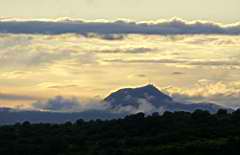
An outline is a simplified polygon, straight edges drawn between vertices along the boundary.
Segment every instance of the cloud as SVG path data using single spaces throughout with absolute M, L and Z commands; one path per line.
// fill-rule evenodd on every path
M 80 85 L 72 84 L 69 84 L 65 85 L 55 85 L 49 86 L 46 88 L 59 89 L 72 88 L 80 87 L 78 86 Z
M 181 72 L 172 72 L 173 75 L 183 75 L 185 73 Z
M 240 106 L 240 82 L 238 81 L 228 83 L 220 82 L 213 83 L 206 79 L 201 79 L 196 85 L 196 87 L 191 88 L 169 87 L 161 90 L 168 94 L 174 99 L 175 103 L 214 103 L 224 106 L 222 107 L 239 108 Z M 109 107 L 110 105 L 103 102 L 100 98 L 96 98 L 89 100 L 81 100 L 75 97 L 69 97 L 57 96 L 46 100 L 39 100 L 32 103 L 32 108 L 35 110 L 47 111 L 62 112 L 80 112 L 92 110 L 99 110 L 108 112 L 110 111 L 120 113 L 134 113 L 143 112 L 149 114 L 156 112 L 162 113 L 166 110 L 164 106 L 158 107 L 155 106 L 146 99 L 142 98 L 138 98 L 132 105 L 128 104 L 129 105 L 118 105 L 113 109 Z M 26 96 L 14 95 L 4 95 L 0 94 L 0 98 L 4 98 L 9 100 L 9 98 L 13 100 L 28 100 L 37 99 L 30 97 Z M 127 96 L 126 100 L 132 97 L 131 96 Z
M 104 34 L 90 33 L 86 33 L 88 34 L 84 34 L 82 35 L 88 38 L 97 38 L 105 40 L 113 41 L 117 40 L 121 40 L 125 39 L 126 36 L 122 34 Z
M 105 53 L 114 54 L 118 53 L 125 54 L 123 53 L 130 54 L 142 54 L 154 51 L 154 50 L 158 50 L 157 49 L 148 47 L 128 47 L 124 48 L 114 48 L 106 49 L 96 50 L 92 52 L 101 53 Z
M 240 61 L 236 60 L 227 60 L 229 59 L 223 60 L 200 60 L 190 59 L 192 60 L 186 59 L 107 59 L 102 61 L 112 63 L 114 63 L 139 64 L 178 64 L 190 66 L 205 66 L 222 67 L 234 67 L 239 68 L 240 64 Z
M 29 75 L 33 73 L 32 72 L 26 71 L 10 71 L 2 73 L 0 75 L 1 78 L 8 79 L 23 79 Z
M 144 78 L 148 76 L 145 74 L 138 74 L 135 76 L 142 78 Z
M 240 66 L 240 61 L 236 61 L 224 60 L 205 60 L 203 61 L 193 61 L 189 63 L 190 65 L 203 66 Z
M 151 103 L 144 99 L 139 98 L 136 105 L 139 105 L 137 106 L 132 105 L 134 106 L 129 105 L 125 106 L 119 106 L 113 109 L 109 108 L 109 104 L 104 103 L 104 102 L 99 99 L 94 99 L 86 101 L 80 101 L 80 99 L 74 97 L 68 98 L 61 96 L 56 96 L 56 97 L 48 99 L 47 101 L 41 101 L 33 102 L 32 104 L 32 108 L 36 110 L 46 111 L 59 112 L 82 112 L 92 110 L 99 110 L 108 112 L 123 113 L 128 113 L 132 114 L 134 113 L 143 112 L 147 114 L 150 114 L 154 112 L 158 112 L 162 113 L 164 111 L 163 107 L 158 108 Z
M 19 47 L 6 50 L 0 51 L 0 63 L 2 67 L 10 67 L 8 66 L 15 67 L 36 67 L 46 65 L 53 64 L 60 61 L 66 61 L 64 60 L 75 62 L 71 64 L 75 64 L 80 65 L 92 64 L 97 63 L 97 58 L 94 53 L 88 52 L 89 53 L 83 52 L 77 52 L 69 50 L 59 49 L 55 49 L 55 51 L 53 51 L 53 49 L 46 47 L 46 49 L 38 49 L 34 47 L 31 47 L 27 48 L 23 45 L 22 47 L 22 45 Z
M 29 101 L 33 100 L 37 100 L 38 98 L 32 96 L 24 95 L 13 94 L 5 93 L 0 93 L 0 100 L 17 100 L 15 101 L 20 100 L 31 100 Z
M 234 67 L 238 68 L 240 65 L 238 58 L 239 57 L 238 44 L 240 43 L 239 36 L 217 36 L 213 35 L 175 36 L 157 36 L 135 35 L 129 35 L 123 40 L 116 41 L 112 42 L 112 41 L 93 38 L 87 38 L 77 34 L 49 35 L 2 34 L 0 34 L 0 63 L 1 67 L 5 68 L 48 67 L 55 64 L 66 64 L 66 66 L 94 65 L 100 64 L 101 62 L 116 63 L 133 63 L 174 64 L 179 64 L 195 66 L 215 66 Z M 206 40 L 212 40 L 212 43 L 207 42 L 206 46 L 202 46 L 199 40 L 204 40 L 204 45 Z M 180 39 L 174 39 L 174 46 L 172 46 L 173 41 L 168 39 L 176 37 Z M 224 44 L 218 45 L 220 41 Z M 214 45 L 213 48 L 207 45 Z M 235 43 L 225 43 L 229 41 Z M 192 46 L 192 42 L 194 42 L 194 46 Z
M 21 49 L 13 49 L 13 50 L 2 52 L 1 53 L 0 61 L 2 66 L 20 66 L 18 65 L 27 66 L 36 66 L 44 64 L 53 62 L 54 61 L 65 59 L 69 58 L 71 55 L 71 53 L 62 51 L 56 52 L 42 51 L 34 52 L 36 51 L 23 51 L 22 53 Z
M 176 100 L 182 102 L 212 102 L 217 103 L 224 106 L 235 108 L 239 108 L 240 106 L 240 83 L 239 81 L 231 82 L 222 82 L 220 81 L 215 83 L 211 83 L 210 81 L 203 79 L 205 80 L 200 80 L 198 84 L 196 84 L 196 86 L 192 88 L 189 88 L 169 87 L 162 90 L 166 92 L 169 94 Z
M 65 19 L 47 20 L 35 20 L 1 19 L 0 22 L 0 33 L 12 33 L 35 34 L 54 34 L 52 35 L 68 33 L 86 34 L 90 33 L 105 34 L 105 35 L 112 34 L 149 34 L 164 35 L 187 34 L 213 34 L 236 35 L 240 35 L 240 23 L 225 25 L 208 21 L 191 21 L 191 22 L 176 18 L 170 20 L 166 20 L 149 22 L 138 22 L 126 20 L 110 21 L 103 20 L 99 21 L 75 20 L 77 19 L 63 18 Z M 107 37 L 105 38 L 111 40 L 113 37 Z
M 101 102 L 96 100 L 92 100 L 84 102 L 82 102 L 77 98 L 73 97 L 69 98 L 66 98 L 62 96 L 56 96 L 56 97 L 48 99 L 47 101 L 39 101 L 32 103 L 33 110 L 34 109 L 47 111 L 64 112 L 80 112 L 90 110 L 104 110 L 106 109 L 105 104 L 104 104 Z
M 159 64 L 157 63 L 162 64 L 171 64 L 182 63 L 186 63 L 186 61 L 185 60 L 181 60 L 167 59 L 134 59 L 130 60 L 126 59 L 111 59 L 109 60 L 104 60 L 105 62 L 118 63 L 130 63 L 128 64 L 134 63 L 132 64 L 137 63 L 149 63 L 156 64 L 154 63 Z
M 119 105 L 115 107 L 112 109 L 110 110 L 120 113 L 128 113 L 133 114 L 137 113 L 142 112 L 146 114 L 153 114 L 151 113 L 156 112 L 163 113 L 165 111 L 164 107 L 157 107 L 155 106 L 146 99 L 142 98 L 138 98 L 136 101 L 136 103 L 132 103 L 132 105 L 129 104 L 125 105 Z M 126 100 L 130 98 L 132 96 L 128 95 L 130 96 L 127 96 Z
M 214 35 L 204 36 L 204 37 L 200 35 L 200 36 L 190 38 L 189 36 L 189 38 L 185 37 L 185 38 L 180 41 L 182 41 L 187 44 L 200 45 L 209 45 L 222 46 L 220 45 L 224 46 L 228 45 L 228 46 L 230 45 L 235 46 L 239 44 L 239 39 L 235 37 L 237 36 L 232 36 L 231 38 L 224 36 L 218 37 L 220 36 L 212 36 Z
M 27 46 L 31 44 L 32 43 L 32 39 L 33 39 L 31 36 L 27 35 L 18 35 L 4 34 L 0 34 L 0 47 L 3 48 L 10 47 L 18 45 Z

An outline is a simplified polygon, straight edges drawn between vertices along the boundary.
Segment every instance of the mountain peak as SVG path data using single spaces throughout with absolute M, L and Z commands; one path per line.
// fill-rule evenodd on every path
M 138 88 L 144 88 L 157 89 L 157 87 L 152 84 L 148 84 L 146 85 L 145 85 L 141 87 Z
M 127 106 L 127 105 L 131 105 L 133 106 L 138 105 L 139 99 L 143 99 L 157 106 L 161 104 L 161 105 L 167 102 L 172 101 L 172 98 L 158 90 L 159 89 L 152 84 L 148 84 L 146 85 L 141 87 L 133 88 L 127 88 L 121 89 L 111 94 L 103 100 L 105 101 L 109 103 L 110 103 L 110 105 L 114 107 L 122 105 Z
M 146 84 L 148 85 L 143 85 L 145 86 L 134 88 L 137 89 L 143 89 L 147 91 L 156 91 L 160 92 L 158 88 L 152 84 Z

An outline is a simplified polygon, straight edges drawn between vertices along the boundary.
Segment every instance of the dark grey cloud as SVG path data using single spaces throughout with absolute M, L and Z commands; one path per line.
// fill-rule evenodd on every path
M 125 39 L 126 35 L 122 34 L 104 34 L 90 33 L 86 33 L 88 34 L 83 34 L 85 37 L 90 38 L 96 38 L 112 41 L 117 40 L 121 40 Z
M 134 48 L 123 48 L 125 49 L 120 48 L 106 49 L 95 51 L 92 52 L 107 53 L 112 54 L 116 53 L 120 53 L 133 54 L 141 54 L 151 52 L 158 49 L 153 48 L 141 47 L 138 47 Z
M 47 87 L 49 88 L 56 89 L 60 89 L 71 88 L 75 88 L 80 86 L 75 84 L 70 84 L 68 85 L 55 85 Z
M 148 76 L 145 74 L 138 74 L 137 77 L 144 78 Z
M 52 99 L 50 99 L 45 102 L 40 101 L 33 103 L 33 107 L 35 107 L 43 110 L 60 111 L 79 109 L 80 105 L 79 101 L 78 100 L 74 98 L 68 99 L 66 99 L 60 96 L 58 96 Z
M 131 22 L 122 20 L 110 22 L 102 22 L 90 21 L 78 20 L 66 19 L 64 20 L 47 20 L 43 21 L 37 20 L 24 21 L 12 20 L 0 20 L 0 33 L 9 33 L 40 34 L 58 34 L 71 33 L 84 34 L 93 33 L 109 35 L 110 34 L 149 34 L 164 35 L 187 34 L 213 34 L 236 35 L 240 35 L 240 24 L 225 25 L 221 25 L 213 22 L 204 22 L 200 21 L 188 22 L 178 19 L 174 19 L 167 21 L 161 21 L 153 23 L 145 22 Z M 117 39 L 110 35 L 105 37 L 105 39 Z
M 183 75 L 185 73 L 181 72 L 172 72 L 173 75 Z

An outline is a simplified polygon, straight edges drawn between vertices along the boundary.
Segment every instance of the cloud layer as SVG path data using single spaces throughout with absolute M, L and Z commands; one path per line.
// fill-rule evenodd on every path
M 36 97 L 24 95 L 11 94 L 1 93 L 0 91 L 0 100 L 12 100 L 10 101 L 14 100 L 18 100 L 16 101 L 23 100 L 30 100 L 30 101 L 38 99 Z
M 102 101 L 93 100 L 85 101 L 81 101 L 77 98 L 72 97 L 70 98 L 65 97 L 61 96 L 57 96 L 53 98 L 49 98 L 49 99 L 45 101 L 40 100 L 42 101 L 33 102 L 31 107 L 35 110 L 47 111 L 56 112 L 81 112 L 94 110 L 107 111 L 105 112 L 111 111 L 117 113 L 134 113 L 143 112 L 149 114 L 153 112 L 159 112 L 161 113 L 165 110 L 162 108 L 158 108 L 153 105 L 146 100 L 144 99 L 139 99 L 137 102 L 138 106 L 137 107 L 129 105 L 127 106 L 120 106 L 113 110 L 109 110 L 109 104 L 107 104 Z
M 48 99 L 47 101 L 38 101 L 33 103 L 32 106 L 34 109 L 47 111 L 64 112 L 80 112 L 90 110 L 102 110 L 106 109 L 105 105 L 99 101 L 90 101 L 82 102 L 78 99 L 73 97 L 71 98 L 67 98 L 60 96 L 56 96 L 56 97 Z
M 0 33 L 12 33 L 35 34 L 60 34 L 69 33 L 84 34 L 93 33 L 102 34 L 106 34 L 106 39 L 119 39 L 119 37 L 114 36 L 110 36 L 110 34 L 149 34 L 164 35 L 187 34 L 215 34 L 236 35 L 240 35 L 240 23 L 225 25 L 220 24 L 209 21 L 191 21 L 191 22 L 176 18 L 170 20 L 166 20 L 150 22 L 138 22 L 125 20 L 111 21 L 107 21 L 103 20 L 99 21 L 91 21 L 70 19 L 66 19 L 46 20 L 22 20 L 4 19 L 0 20 Z
M 234 108 L 239 108 L 240 102 L 240 83 L 239 81 L 233 82 L 220 82 L 212 83 L 212 82 L 205 79 L 199 81 L 198 85 L 196 85 L 196 87 L 190 89 L 186 89 L 174 87 L 167 87 L 165 91 L 169 93 L 175 99 L 182 102 L 212 102 L 217 103 L 224 106 Z
M 100 34 L 93 33 L 81 34 L 63 34 L 59 35 L 43 34 L 14 34 L 4 33 L 0 34 L 0 93 L 0 106 L 15 106 L 30 105 L 33 101 L 59 95 L 68 97 L 73 96 L 80 98 L 90 98 L 96 96 L 104 97 L 109 91 L 126 86 L 136 86 L 148 83 L 154 83 L 160 87 L 172 86 L 182 88 L 184 91 L 194 87 L 195 83 L 200 79 L 209 79 L 214 83 L 221 82 L 234 82 L 239 80 L 240 70 L 240 35 L 151 35 L 131 34 L 127 35 L 123 34 L 112 34 L 123 30 L 121 29 L 116 29 L 113 31 Z M 228 95 L 228 92 L 223 91 L 224 95 L 214 95 L 204 96 L 200 95 L 202 100 L 205 96 L 206 101 L 217 101 L 222 97 L 221 104 L 237 106 L 239 100 L 238 89 L 233 89 L 234 95 Z M 76 22 L 81 25 L 81 22 L 74 21 L 43 21 L 48 28 L 47 23 L 58 24 L 62 23 L 71 24 Z M 197 95 L 191 96 L 185 93 L 179 94 L 190 101 L 195 100 Z M 133 25 L 136 27 L 144 23 L 137 23 L 125 22 L 125 25 Z M 231 26 L 218 25 L 223 29 L 227 29 Z M 110 22 L 95 22 L 96 23 L 102 23 L 105 27 Z M 211 93 L 208 86 L 203 92 Z M 19 25 L 27 21 L 15 21 Z M 2 21 L 0 24 L 6 23 L 14 21 Z M 82 23 L 92 24 L 92 22 L 82 22 Z M 97 25 L 94 30 L 99 30 Z M 78 103 L 83 104 L 81 99 Z M 192 24 L 186 22 L 187 26 Z M 27 97 L 20 94 L 27 94 Z M 48 101 L 41 101 L 44 104 Z M 47 108 L 55 108 L 51 106 Z

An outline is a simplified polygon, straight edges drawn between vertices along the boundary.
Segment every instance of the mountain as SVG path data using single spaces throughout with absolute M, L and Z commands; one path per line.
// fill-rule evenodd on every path
M 122 113 L 115 113 L 107 111 L 99 110 L 92 110 L 80 112 L 67 113 L 61 112 L 56 112 L 30 111 L 21 111 L 14 109 L 9 109 L 0 108 L 5 110 L 0 111 L 0 127 L 1 125 L 10 124 L 14 124 L 20 122 L 28 121 L 32 123 L 64 123 L 68 121 L 74 122 L 79 119 L 83 119 L 87 121 L 92 120 L 100 119 L 103 120 L 107 120 L 121 118 L 127 115 L 128 114 Z
M 103 100 L 112 108 L 128 106 L 132 106 L 137 107 L 139 106 L 139 100 L 142 99 L 143 99 L 150 102 L 152 104 L 157 107 L 160 106 L 167 105 L 167 103 L 169 103 L 173 102 L 173 99 L 169 96 L 163 93 L 157 89 L 154 85 L 150 84 L 148 84 L 148 85 L 140 87 L 134 88 L 124 88 L 112 93 Z
M 12 110 L 13 109 L 9 108 L 0 107 L 0 112 L 8 112 Z
M 103 100 L 109 105 L 110 109 L 114 110 L 123 109 L 124 107 L 129 108 L 129 107 L 136 108 L 142 107 L 142 103 L 146 107 L 147 104 L 155 108 L 153 109 L 152 107 L 152 112 L 157 111 L 160 109 L 164 111 L 188 111 L 190 112 L 196 110 L 196 109 L 207 110 L 210 112 L 215 112 L 218 110 L 224 108 L 220 106 L 212 103 L 189 103 L 191 104 L 182 103 L 175 101 L 174 100 L 174 99 L 160 91 L 154 86 L 154 85 L 150 84 L 145 86 L 136 88 L 127 88 L 121 89 L 111 94 Z
M 168 102 L 172 102 L 172 98 L 165 94 L 161 92 L 154 86 L 150 84 L 143 87 L 133 88 L 129 88 L 121 89 L 111 94 L 103 100 L 105 101 L 111 105 L 112 107 L 121 106 L 126 106 L 130 105 L 135 107 L 139 105 L 138 104 L 137 100 L 140 99 L 145 99 L 156 106 L 162 106 L 163 104 L 167 104 Z

